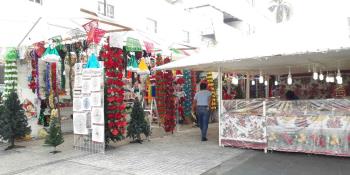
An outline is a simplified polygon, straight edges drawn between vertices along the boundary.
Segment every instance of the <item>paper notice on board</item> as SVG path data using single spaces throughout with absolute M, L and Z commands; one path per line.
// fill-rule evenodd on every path
M 99 77 L 91 77 L 90 84 L 90 90 L 93 91 L 100 91 L 101 89 L 101 78 Z
M 83 70 L 83 64 L 81 63 L 75 63 L 74 68 L 75 70 L 75 74 L 81 74 Z
M 74 134 L 79 134 L 86 135 L 88 134 L 87 123 L 87 113 L 74 113 L 73 116 L 73 126 Z
M 87 111 L 91 110 L 91 98 L 88 96 L 83 96 L 82 99 L 82 110 Z
M 74 112 L 78 112 L 83 111 L 83 103 L 81 98 L 73 98 L 73 110 Z
M 91 123 L 94 124 L 104 124 L 104 111 L 102 107 L 93 107 L 91 113 Z
M 82 79 L 82 93 L 86 94 L 91 92 L 91 82 L 90 81 L 92 80 L 88 79 Z
M 104 126 L 94 125 L 92 125 L 92 141 L 99 142 L 104 142 L 105 138 L 104 133 Z
M 91 106 L 98 107 L 102 106 L 102 97 L 101 92 L 92 92 L 90 98 L 91 96 Z
M 77 89 L 81 89 L 82 85 L 82 75 L 76 75 L 74 79 L 74 88 Z

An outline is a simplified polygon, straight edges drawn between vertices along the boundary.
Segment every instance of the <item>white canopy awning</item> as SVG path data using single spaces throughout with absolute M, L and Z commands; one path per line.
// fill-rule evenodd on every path
M 307 32 L 295 29 L 295 31 L 287 30 L 288 25 L 283 28 L 272 29 L 269 34 L 262 34 L 248 38 L 235 39 L 230 43 L 219 43 L 216 47 L 202 50 L 199 54 L 184 58 L 181 60 L 172 62 L 155 68 L 156 70 L 175 69 L 188 69 L 200 71 L 217 71 L 220 66 L 224 72 L 258 73 L 262 71 L 269 74 L 283 74 L 288 73 L 288 67 L 291 68 L 292 73 L 307 72 L 309 66 L 316 65 L 318 69 L 333 71 L 339 67 L 341 69 L 350 69 L 350 39 L 343 33 L 330 32 L 330 33 L 323 32 L 325 36 L 323 36 L 319 33 L 313 35 L 311 31 Z

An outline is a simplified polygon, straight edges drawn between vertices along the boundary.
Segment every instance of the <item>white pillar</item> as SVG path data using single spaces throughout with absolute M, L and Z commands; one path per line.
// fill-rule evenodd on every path
M 248 72 L 247 74 L 246 77 L 247 75 L 246 82 L 246 89 L 245 87 L 246 90 L 246 94 L 245 92 L 246 96 L 246 100 L 250 99 L 250 75 Z
M 221 141 L 221 123 L 222 107 L 222 69 L 220 66 L 218 69 L 218 91 L 217 89 L 218 93 L 218 112 L 219 128 L 219 133 L 218 131 L 219 137 L 219 146 L 222 146 Z
M 269 96 L 269 78 L 271 77 L 267 76 L 265 80 L 266 81 L 268 82 L 266 86 L 265 87 L 265 98 L 268 98 Z

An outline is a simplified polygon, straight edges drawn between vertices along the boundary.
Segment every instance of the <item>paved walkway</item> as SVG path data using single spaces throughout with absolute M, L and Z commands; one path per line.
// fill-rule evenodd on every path
M 261 151 L 247 150 L 241 154 L 226 161 L 218 166 L 203 174 L 204 175 L 350 175 L 350 158 L 328 156 L 297 153 L 275 152 L 265 154 Z
M 149 142 L 144 142 L 144 144 L 130 144 L 118 145 L 113 149 L 108 151 L 104 154 L 90 154 L 72 149 L 72 136 L 68 135 L 65 136 L 65 144 L 58 148 L 64 152 L 55 155 L 49 154 L 50 148 L 41 146 L 43 141 L 35 141 L 26 143 L 26 148 L 6 152 L 0 150 L 0 174 L 81 174 L 85 175 L 92 174 L 126 174 L 130 175 L 157 174 L 201 174 L 246 151 L 245 150 L 219 147 L 217 137 L 217 124 L 212 124 L 209 129 L 208 142 L 201 142 L 200 140 L 198 128 L 188 129 L 175 134 L 153 139 Z

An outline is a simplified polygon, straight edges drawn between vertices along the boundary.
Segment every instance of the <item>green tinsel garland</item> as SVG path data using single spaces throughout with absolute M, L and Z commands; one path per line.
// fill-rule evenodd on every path
M 3 99 L 5 100 L 7 99 L 7 95 L 9 95 L 11 91 L 16 91 L 17 89 L 17 69 L 16 60 L 18 57 L 18 55 L 16 49 L 12 48 L 10 48 L 7 53 L 5 57 L 5 69 L 4 78 L 5 86 L 3 95 Z

